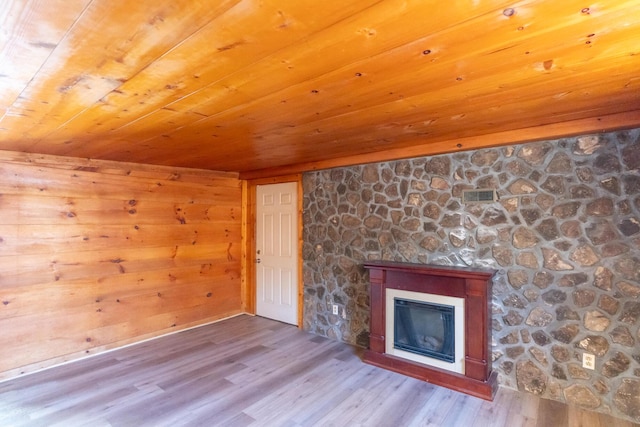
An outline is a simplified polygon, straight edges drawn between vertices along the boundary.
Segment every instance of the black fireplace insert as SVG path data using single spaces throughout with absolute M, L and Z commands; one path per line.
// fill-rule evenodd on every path
M 455 357 L 455 325 L 454 306 L 416 301 L 398 298 L 394 298 L 394 348 L 444 361 L 454 363 Z

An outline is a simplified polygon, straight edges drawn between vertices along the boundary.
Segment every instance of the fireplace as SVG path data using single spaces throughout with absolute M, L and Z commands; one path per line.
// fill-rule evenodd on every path
M 387 289 L 385 307 L 386 311 L 385 326 L 386 337 L 385 344 L 385 353 L 428 365 L 464 374 L 464 299 L 392 289 Z
M 491 279 L 495 270 L 388 262 L 367 262 L 364 267 L 370 270 L 371 307 L 370 345 L 364 356 L 365 362 L 489 400 L 493 398 L 497 385 L 497 374 L 492 372 L 490 363 L 489 298 L 491 294 Z

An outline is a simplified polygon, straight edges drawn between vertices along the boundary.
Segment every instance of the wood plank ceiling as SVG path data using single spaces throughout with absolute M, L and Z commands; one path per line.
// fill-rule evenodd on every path
M 295 170 L 339 163 L 338 158 L 367 160 L 368 153 L 385 152 L 396 157 L 511 142 L 539 137 L 567 135 L 592 130 L 640 126 L 640 6 L 637 0 L 543 0 L 515 1 L 493 0 L 325 0 L 4 0 L 0 9 L 0 149 L 5 150 L 242 172 Z

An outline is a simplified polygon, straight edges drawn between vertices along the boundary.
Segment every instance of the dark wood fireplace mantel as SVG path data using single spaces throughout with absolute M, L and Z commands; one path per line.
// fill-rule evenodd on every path
M 488 400 L 492 400 L 497 387 L 497 372 L 492 372 L 490 354 L 490 314 L 491 280 L 496 271 L 489 269 L 480 269 L 379 261 L 363 264 L 370 271 L 370 345 L 364 356 L 364 362 Z M 461 298 L 465 299 L 465 374 L 460 374 L 425 365 L 391 355 L 385 353 L 385 291 L 389 288 Z

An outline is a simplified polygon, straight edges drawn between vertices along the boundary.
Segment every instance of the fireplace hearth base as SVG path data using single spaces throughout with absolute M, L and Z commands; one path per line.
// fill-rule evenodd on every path
M 365 263 L 364 267 L 370 270 L 370 344 L 364 355 L 364 362 L 422 380 L 437 385 L 445 387 L 487 400 L 493 400 L 497 387 L 497 373 L 492 371 L 490 355 L 490 313 L 491 279 L 495 273 L 495 270 L 378 261 Z M 386 289 L 397 289 L 430 294 L 465 298 L 465 324 L 464 375 L 416 362 L 385 353 L 385 323 L 386 309 L 385 297 Z

